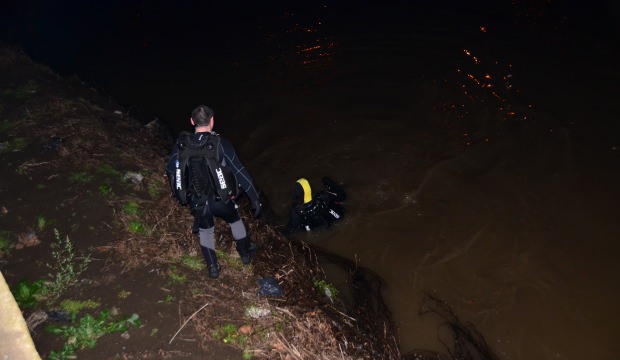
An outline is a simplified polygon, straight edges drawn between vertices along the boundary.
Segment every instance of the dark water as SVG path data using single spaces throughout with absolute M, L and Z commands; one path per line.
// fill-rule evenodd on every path
M 398 325 L 403 352 L 417 348 L 442 349 L 440 320 L 418 314 L 423 293 L 431 293 L 449 302 L 461 319 L 475 324 L 502 359 L 615 359 L 620 349 L 617 341 L 620 293 L 618 183 L 620 134 L 615 107 L 619 99 L 617 7 L 608 2 L 577 8 L 563 4 L 529 1 L 479 3 L 475 6 L 402 1 L 374 8 L 345 3 L 272 3 L 269 7 L 236 3 L 197 5 L 142 3 L 74 6 L 61 9 L 49 4 L 12 5 L 14 15 L 3 27 L 6 38 L 47 40 L 26 50 L 65 73 L 77 72 L 84 80 L 92 80 L 147 121 L 156 115 L 178 130 L 186 127 L 190 109 L 203 101 L 216 109 L 216 130 L 229 137 L 284 223 L 294 180 L 303 175 L 316 184 L 326 174 L 343 183 L 349 195 L 346 220 L 327 232 L 298 235 L 305 240 L 370 267 L 386 280 L 384 295 Z M 71 22 L 78 15 L 91 21 Z

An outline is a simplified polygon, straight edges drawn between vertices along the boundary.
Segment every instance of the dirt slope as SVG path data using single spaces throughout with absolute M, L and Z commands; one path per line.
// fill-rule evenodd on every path
M 74 79 L 62 79 L 44 66 L 33 62 L 20 52 L 0 43 L 0 269 L 14 293 L 40 280 L 48 291 L 29 298 L 25 292 L 18 296 L 35 344 L 42 358 L 57 356 L 70 340 L 44 330 L 49 326 L 77 328 L 81 320 L 90 319 L 123 322 L 127 328 L 115 332 L 110 329 L 89 348 L 77 350 L 78 357 L 88 359 L 127 359 L 150 358 L 198 359 L 280 358 L 285 359 L 399 358 L 396 340 L 385 312 L 371 312 L 368 300 L 357 296 L 353 305 L 346 306 L 337 297 L 333 303 L 314 286 L 324 277 L 314 251 L 303 244 L 290 242 L 266 223 L 252 218 L 245 201 L 241 200 L 241 212 L 252 238 L 261 248 L 252 266 L 241 266 L 226 224 L 217 222 L 218 246 L 224 270 L 217 280 L 209 279 L 201 264 L 197 240 L 191 232 L 191 217 L 170 197 L 163 169 L 171 141 L 157 124 L 143 125 L 128 116 L 121 107 Z M 284 291 L 284 296 L 272 298 L 259 296 L 259 279 L 272 275 Z M 87 264 L 83 273 L 79 272 L 79 264 Z M 125 322 L 124 318 L 136 319 L 140 321 Z M 69 304 L 82 304 L 77 310 Z

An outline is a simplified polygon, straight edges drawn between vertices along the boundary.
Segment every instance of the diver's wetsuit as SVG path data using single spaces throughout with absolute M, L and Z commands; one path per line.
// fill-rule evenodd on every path
M 344 190 L 331 179 L 325 177 L 321 180 L 326 188 L 314 195 L 311 200 L 304 203 L 302 194 L 299 193 L 300 186 L 296 186 L 294 200 L 289 221 L 287 225 L 287 232 L 291 233 L 299 230 L 309 231 L 322 226 L 328 227 L 334 222 L 341 220 L 344 215 L 344 208 L 342 204 L 346 196 Z M 312 191 L 308 188 L 301 191 Z
M 225 202 L 216 198 L 213 190 L 206 200 L 193 199 L 188 194 L 188 205 L 198 225 L 198 230 L 202 252 L 208 265 L 219 267 L 215 253 L 214 216 L 224 219 L 229 225 L 239 254 L 244 262 L 252 248 L 244 225 L 233 201 Z M 252 204 L 259 204 L 260 198 L 258 190 L 254 185 L 252 178 L 237 156 L 234 148 L 230 142 L 220 136 L 218 152 L 219 156 L 218 162 L 232 169 L 237 183 L 248 196 Z M 174 177 L 175 167 L 180 148 L 178 142 L 173 148 L 167 162 L 166 173 L 169 178 Z M 216 136 L 209 132 L 194 133 L 190 140 L 198 144 L 200 136 Z

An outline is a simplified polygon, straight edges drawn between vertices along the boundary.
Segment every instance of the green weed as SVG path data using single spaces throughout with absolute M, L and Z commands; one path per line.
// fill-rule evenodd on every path
M 9 237 L 12 234 L 8 231 L 1 230 L 0 233 L 0 258 L 10 255 L 14 247 L 13 241 L 11 241 Z
M 26 84 L 22 84 L 14 89 L 6 89 L 1 93 L 3 97 L 12 97 L 18 99 L 24 99 L 29 97 L 33 94 L 37 92 L 38 88 L 38 84 L 33 80 L 29 80 Z
M 140 221 L 136 220 L 133 220 L 128 223 L 128 230 L 132 233 L 134 233 L 141 234 L 146 232 L 146 230 L 144 226 Z
M 72 183 L 78 183 L 85 184 L 89 183 L 93 181 L 94 177 L 93 175 L 86 172 L 74 172 L 69 175 L 69 179 L 68 180 Z
M 227 344 L 236 345 L 243 348 L 247 343 L 248 338 L 247 335 L 242 334 L 238 331 L 237 327 L 233 324 L 229 323 L 219 327 L 214 331 L 213 335 L 215 339 L 223 342 Z
M 227 252 L 226 252 L 216 249 L 216 254 L 219 259 L 222 259 L 222 261 L 227 263 L 230 267 L 236 270 L 238 270 L 244 267 L 244 266 L 240 258 L 231 256 L 231 254 Z
M 78 313 L 84 309 L 95 309 L 99 307 L 100 303 L 93 300 L 79 301 L 75 300 L 67 299 L 62 301 L 60 305 L 61 309 L 65 310 L 71 314 L 72 318 L 76 317 Z
M 0 122 L 0 133 L 4 133 L 9 131 L 13 129 L 15 127 L 15 123 L 14 122 L 6 121 L 6 120 Z
M 48 226 L 49 226 L 56 222 L 55 221 L 48 219 L 44 216 L 43 215 L 39 215 L 37 218 L 37 224 L 36 226 L 38 231 L 41 232 L 45 230 Z
M 140 207 L 138 203 L 134 200 L 130 200 L 122 206 L 122 209 L 125 214 L 130 215 L 138 215 L 140 211 Z
M 131 294 L 131 292 L 126 290 L 121 290 L 117 295 L 118 298 L 120 299 L 124 299 L 128 298 Z
M 123 332 L 128 330 L 129 325 L 136 327 L 140 326 L 139 316 L 135 314 L 120 320 L 110 320 L 110 310 L 103 310 L 96 318 L 89 314 L 82 317 L 76 324 L 60 326 L 47 326 L 46 331 L 60 336 L 66 339 L 64 346 L 60 351 L 52 351 L 47 359 L 54 360 L 62 360 L 76 358 L 75 353 L 79 350 L 87 348 L 94 348 L 99 338 L 105 335 L 117 332 Z
M 13 295 L 20 308 L 23 309 L 32 308 L 44 299 L 44 282 L 45 281 L 41 280 L 34 282 L 24 279 L 18 283 L 16 287 L 13 291 Z
M 187 278 L 186 276 L 177 272 L 177 270 L 176 266 L 170 266 L 168 270 L 168 276 L 171 283 L 174 284 L 178 285 L 182 284 L 186 282 Z
M 147 189 L 148 193 L 151 198 L 156 198 L 160 195 L 162 191 L 161 192 L 162 189 L 159 183 L 155 182 L 150 182 Z
M 62 237 L 57 229 L 54 229 L 55 241 L 51 244 L 53 264 L 46 264 L 48 268 L 53 272 L 48 275 L 53 279 L 46 283 L 45 287 L 48 304 L 53 304 L 67 288 L 77 283 L 78 278 L 87 268 L 91 260 L 90 255 L 79 259 L 77 258 L 73 244 L 68 236 Z
M 193 270 L 201 270 L 205 269 L 206 266 L 202 258 L 197 256 L 191 256 L 186 254 L 182 256 L 182 260 L 181 261 L 183 265 Z
M 163 300 L 160 300 L 156 303 L 165 303 L 169 304 L 173 302 L 174 298 L 173 295 L 168 294 Z
M 99 172 L 103 174 L 118 177 L 120 177 L 121 173 L 121 172 L 109 164 L 103 164 L 96 170 Z
M 26 138 L 22 137 L 15 137 L 6 142 L 1 145 L 3 145 L 0 149 L 0 153 L 4 153 L 20 151 L 24 149 L 28 146 L 28 142 Z M 25 170 L 19 166 L 16 170 L 19 174 L 23 174 Z
M 337 298 L 339 292 L 338 291 L 333 285 L 329 283 L 324 280 L 319 280 L 315 278 L 314 277 L 313 282 L 314 287 L 319 294 L 324 295 L 332 302 Z
M 114 194 L 112 189 L 110 185 L 108 184 L 101 184 L 103 185 L 99 186 L 98 191 L 101 196 L 107 198 L 113 197 Z

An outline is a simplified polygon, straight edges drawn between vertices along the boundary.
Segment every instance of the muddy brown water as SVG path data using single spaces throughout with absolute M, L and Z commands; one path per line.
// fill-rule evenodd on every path
M 440 109 L 445 95 L 467 81 L 449 77 L 439 84 L 421 75 L 419 52 L 402 50 L 416 45 L 407 39 L 386 51 L 384 43 L 343 51 L 345 66 L 318 71 L 283 90 L 261 95 L 259 101 L 246 103 L 246 111 L 262 118 L 241 148 L 249 168 L 285 223 L 293 184 L 298 177 L 306 177 L 318 188 L 323 174 L 342 182 L 348 194 L 346 219 L 331 229 L 297 237 L 373 269 L 386 281 L 383 293 L 398 327 L 403 353 L 419 348 L 442 351 L 449 336 L 440 318 L 419 314 L 425 292 L 446 300 L 461 320 L 474 324 L 501 359 L 614 359 L 620 350 L 617 343 L 620 291 L 620 267 L 617 262 L 620 234 L 618 199 L 619 162 L 617 126 L 604 121 L 613 111 L 614 98 L 618 97 L 616 77 L 593 65 L 560 69 L 521 62 L 531 73 L 512 68 L 522 85 L 521 99 L 529 97 L 529 103 L 510 98 L 517 118 L 507 119 L 488 103 L 461 102 L 475 109 L 459 118 Z M 589 76 L 601 76 L 601 92 L 587 93 L 583 80 Z M 460 97 L 449 98 L 459 106 Z
M 432 41 L 382 39 L 363 47 L 341 45 L 325 68 L 299 65 L 288 68 L 282 65 L 258 80 L 233 117 L 242 122 L 244 131 L 232 133 L 225 117 L 215 118 L 235 141 L 242 157 L 282 223 L 286 221 L 292 186 L 297 177 L 307 177 L 316 187 L 324 174 L 342 183 L 348 193 L 346 219 L 329 230 L 297 237 L 368 267 L 384 279 L 383 295 L 394 318 L 404 353 L 417 349 L 443 350 L 449 336 L 440 318 L 419 314 L 425 292 L 446 300 L 462 321 L 473 323 L 501 359 L 613 359 L 620 350 L 617 343 L 620 291 L 619 241 L 617 126 L 604 121 L 613 112 L 614 76 L 593 64 L 573 73 L 568 65 L 564 74 L 551 63 L 533 65 L 525 60 L 511 69 L 522 87 L 520 95 L 509 99 L 516 115 L 507 119 L 498 106 L 479 93 L 473 100 L 458 95 L 466 81 L 458 77 L 457 67 L 468 65 L 469 58 L 453 48 L 454 67 L 435 68 Z M 605 80 L 600 93 L 589 93 L 583 80 L 590 76 Z M 450 105 L 467 105 L 469 113 L 456 112 Z M 423 58 L 416 50 L 422 46 L 429 50 Z M 493 63 L 493 53 L 487 53 L 486 63 Z M 292 61 L 299 60 L 300 53 L 294 52 Z M 332 280 L 337 284 L 343 280 L 336 276 Z

